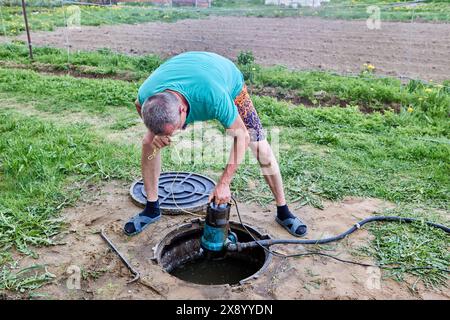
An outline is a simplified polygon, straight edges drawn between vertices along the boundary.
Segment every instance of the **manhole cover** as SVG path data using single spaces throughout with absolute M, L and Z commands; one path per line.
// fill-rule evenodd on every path
M 191 212 L 195 212 L 206 211 L 206 206 L 208 202 L 208 197 L 215 187 L 215 182 L 208 177 L 193 173 L 185 172 L 164 172 L 160 174 L 158 190 L 159 199 L 161 211 L 165 214 L 182 214 L 184 210 Z M 142 178 L 141 179 L 134 182 L 130 189 L 130 195 L 135 204 L 144 207 L 147 200 Z

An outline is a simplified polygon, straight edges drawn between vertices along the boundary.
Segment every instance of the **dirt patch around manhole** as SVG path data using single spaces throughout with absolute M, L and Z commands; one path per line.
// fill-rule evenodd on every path
M 154 246 L 171 230 L 180 224 L 196 218 L 188 215 L 166 216 L 137 236 L 128 237 L 123 234 L 122 227 L 126 221 L 140 210 L 129 199 L 129 183 L 113 181 L 98 187 L 90 186 L 83 201 L 74 207 L 67 208 L 61 213 L 67 223 L 67 231 L 58 236 L 59 245 L 36 249 L 39 259 L 27 257 L 21 259 L 19 264 L 24 267 L 34 263 L 47 264 L 49 271 L 56 275 L 55 281 L 37 290 L 47 299 L 415 299 L 450 299 L 448 292 L 419 288 L 418 293 L 411 293 L 405 284 L 389 279 L 382 279 L 379 287 L 371 285 L 371 276 L 374 270 L 358 266 L 345 264 L 323 257 L 308 257 L 288 259 L 274 258 L 266 271 L 260 277 L 241 286 L 204 286 L 187 283 L 170 275 L 151 260 Z M 377 199 L 347 198 L 339 203 L 326 202 L 324 210 L 304 207 L 296 211 L 310 227 L 308 238 L 318 238 L 341 233 L 357 221 L 393 205 Z M 286 238 L 291 237 L 274 220 L 273 212 L 259 206 L 239 203 L 243 221 L 276 238 Z M 359 259 L 351 254 L 351 250 L 367 243 L 370 234 L 363 228 L 344 241 L 334 244 L 328 253 L 352 260 Z M 137 270 L 141 273 L 142 279 L 139 283 L 126 284 L 133 276 L 97 233 L 104 227 L 107 235 Z M 305 250 L 303 246 L 276 246 L 277 251 L 289 253 Z M 76 289 L 73 275 L 81 274 L 80 288 Z M 238 222 L 234 209 L 231 219 Z
M 170 23 L 156 22 L 132 25 L 119 25 L 92 27 L 82 27 L 78 29 L 59 28 L 52 32 L 32 32 L 33 45 L 48 45 L 66 48 L 70 50 L 90 50 L 102 48 L 109 48 L 114 51 L 135 54 L 147 54 L 152 53 L 167 57 L 187 51 L 212 51 L 235 60 L 240 51 L 253 51 L 257 62 L 264 65 L 283 65 L 295 69 L 329 70 L 344 73 L 359 73 L 364 63 L 375 64 L 377 74 L 396 76 L 403 76 L 438 81 L 448 79 L 450 72 L 450 41 L 449 24 L 437 23 L 382 22 L 381 29 L 375 30 L 368 29 L 365 20 L 346 21 L 304 17 L 283 18 L 231 17 L 211 17 L 207 19 L 188 19 Z M 20 35 L 19 39 L 26 41 L 26 35 Z

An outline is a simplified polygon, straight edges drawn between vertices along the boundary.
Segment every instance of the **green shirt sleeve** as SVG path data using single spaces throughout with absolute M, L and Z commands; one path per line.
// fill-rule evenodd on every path
M 231 98 L 228 93 L 223 93 L 222 98 L 220 101 L 219 105 L 216 106 L 216 118 L 225 128 L 229 128 L 234 122 L 236 119 L 238 115 L 237 107 L 236 106 Z
M 144 103 L 146 99 L 144 96 L 144 92 L 142 92 L 146 89 L 145 88 L 144 86 L 141 86 L 138 91 L 138 100 L 141 106 L 143 106 Z

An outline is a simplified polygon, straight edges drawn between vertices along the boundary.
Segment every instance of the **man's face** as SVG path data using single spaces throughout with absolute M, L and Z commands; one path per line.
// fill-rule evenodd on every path
M 186 128 L 185 124 L 187 113 L 187 108 L 180 105 L 179 107 L 180 117 L 180 121 L 176 124 L 175 125 L 171 124 L 166 124 L 164 129 L 164 133 L 160 135 L 163 136 L 172 136 L 179 132 L 180 131 L 185 129 Z

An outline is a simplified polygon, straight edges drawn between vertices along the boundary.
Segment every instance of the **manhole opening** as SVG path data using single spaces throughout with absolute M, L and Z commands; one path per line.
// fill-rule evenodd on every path
M 169 233 L 160 243 L 157 247 L 155 256 L 159 264 L 168 272 L 172 275 L 182 280 L 193 283 L 204 285 L 221 285 L 226 284 L 237 285 L 258 277 L 267 267 L 270 261 L 271 256 L 263 249 L 259 247 L 246 250 L 239 252 L 228 252 L 223 259 L 213 260 L 204 258 L 201 254 L 200 241 L 203 231 L 203 221 L 197 221 L 180 226 L 175 230 Z M 240 242 L 252 241 L 253 239 L 241 225 L 230 221 L 230 229 L 235 232 Z M 266 235 L 262 235 L 257 231 L 248 225 L 247 227 L 256 239 L 265 239 L 270 238 Z

